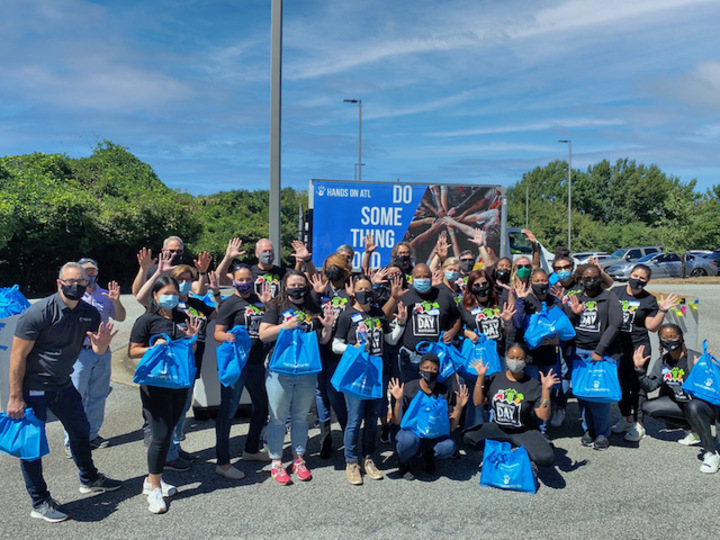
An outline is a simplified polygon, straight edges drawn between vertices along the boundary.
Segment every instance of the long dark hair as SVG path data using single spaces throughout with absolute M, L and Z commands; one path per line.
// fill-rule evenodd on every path
M 462 303 L 467 312 L 479 305 L 478 299 L 472 292 L 472 287 L 476 281 L 483 277 L 488 281 L 489 287 L 488 297 L 491 307 L 497 307 L 498 301 L 494 282 L 489 271 L 484 269 L 482 269 L 473 271 L 469 274 L 465 292 Z
M 155 299 L 155 293 L 156 293 L 163 288 L 168 285 L 174 285 L 179 293 L 179 286 L 177 281 L 173 278 L 168 275 L 164 275 L 159 277 L 153 285 L 147 310 L 152 313 L 157 313 L 160 308 L 158 304 Z
M 311 294 L 312 288 L 306 275 L 303 273 L 294 269 L 288 269 L 281 282 L 281 288 L 276 298 L 271 301 L 279 310 L 289 305 L 295 306 L 296 304 L 290 300 L 287 291 L 287 282 L 291 276 L 299 276 L 304 279 L 307 287 L 303 305 L 304 309 L 310 312 L 316 313 L 320 311 L 320 307 Z

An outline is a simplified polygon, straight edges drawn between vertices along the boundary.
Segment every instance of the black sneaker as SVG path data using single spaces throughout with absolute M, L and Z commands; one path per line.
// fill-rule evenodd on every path
M 192 463 L 181 458 L 177 458 L 166 462 L 164 466 L 164 470 L 170 470 L 174 471 L 183 472 L 190 470 L 192 466 Z
M 189 461 L 194 461 L 198 459 L 198 456 L 194 454 L 188 452 L 180 448 L 179 453 L 179 457 L 184 460 Z
M 608 438 L 606 436 L 600 435 L 595 440 L 593 448 L 597 450 L 603 451 L 608 449 L 610 445 Z
M 383 443 L 390 443 L 390 432 L 389 425 L 382 425 L 381 428 L 380 441 Z
M 104 449 L 105 448 L 109 445 L 109 441 L 105 439 L 100 436 L 97 436 L 96 438 L 90 441 L 90 445 L 92 450 L 100 449 Z
M 115 491 L 122 487 L 122 482 L 117 480 L 111 479 L 102 474 L 98 474 L 98 476 L 92 481 L 86 484 L 82 483 L 79 488 L 80 493 L 101 493 Z
M 415 479 L 415 477 L 410 470 L 409 466 L 407 465 L 399 464 L 398 466 L 398 470 L 400 477 L 404 479 L 404 480 L 411 481 Z
M 584 446 L 589 447 L 593 447 L 593 446 L 595 440 L 588 430 L 586 431 L 582 437 L 580 443 Z

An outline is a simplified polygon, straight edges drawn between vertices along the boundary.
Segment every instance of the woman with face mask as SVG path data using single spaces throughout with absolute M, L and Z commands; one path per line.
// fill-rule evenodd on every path
M 685 343 L 682 329 L 675 324 L 667 323 L 661 326 L 658 332 L 661 352 L 661 357 L 655 361 L 650 371 L 646 369 L 650 359 L 642 345 L 634 352 L 634 365 L 642 388 L 649 393 L 659 388 L 659 393 L 657 397 L 644 401 L 642 407 L 645 414 L 665 424 L 668 429 L 685 429 L 685 437 L 678 441 L 681 445 L 690 446 L 700 443 L 703 450 L 703 461 L 699 471 L 710 474 L 716 473 L 720 467 L 720 456 L 717 451 L 711 428 L 720 417 L 720 408 L 685 392 L 682 386 L 699 358 L 701 353 L 687 348 Z
M 390 324 L 383 311 L 372 303 L 372 284 L 369 278 L 362 276 L 355 281 L 352 291 L 352 305 L 342 312 L 337 323 L 332 345 L 333 352 L 342 357 L 348 346 L 361 347 L 371 356 L 383 357 L 385 343 L 395 345 L 402 334 L 407 318 L 407 311 L 403 305 L 399 304 L 394 323 Z M 344 432 L 346 475 L 350 484 L 359 485 L 363 483 L 361 471 L 376 481 L 384 477 L 374 464 L 375 444 L 377 433 L 377 420 L 381 413 L 382 398 L 371 400 L 361 400 L 348 394 L 344 394 L 348 415 L 347 426 Z M 361 425 L 364 419 L 362 450 L 362 457 L 358 448 Z M 385 394 L 388 389 L 384 387 Z
M 422 439 L 410 429 L 399 429 L 394 436 L 398 458 L 398 467 L 400 476 L 407 480 L 413 480 L 414 476 L 410 470 L 410 460 L 421 453 L 424 459 L 426 472 L 431 475 L 435 475 L 435 461 L 439 459 L 447 459 L 456 453 L 457 447 L 452 435 L 459 424 L 461 413 L 468 400 L 468 389 L 462 384 L 454 394 L 454 408 L 452 404 L 453 394 L 450 388 L 443 383 L 437 382 L 441 360 L 433 353 L 426 353 L 422 358 L 419 365 L 419 378 L 403 384 L 396 379 L 390 379 L 389 390 L 396 401 L 393 410 L 393 421 L 396 426 L 400 426 L 404 414 L 413 399 L 420 391 L 435 399 L 442 399 L 448 402 L 450 433 L 446 436 L 430 439 Z
M 621 414 L 620 420 L 612 426 L 612 433 L 625 433 L 624 440 L 638 443 L 647 433 L 643 427 L 642 404 L 647 395 L 640 385 L 633 361 L 634 354 L 642 345 L 646 355 L 651 356 L 651 349 L 648 331 L 656 332 L 661 325 L 667 312 L 678 300 L 678 295 L 669 295 L 659 304 L 653 295 L 644 290 L 650 281 L 652 270 L 644 264 L 636 264 L 631 271 L 627 285 L 616 287 L 613 291 L 620 301 L 623 312 L 623 322 L 620 335 L 621 355 L 619 367 L 619 380 L 622 391 L 622 399 L 618 404 Z
M 317 385 L 315 393 L 315 400 L 320 431 L 320 459 L 329 459 L 332 454 L 331 409 L 334 410 L 342 431 L 345 431 L 347 420 L 347 411 L 343 395 L 332 386 L 331 381 L 340 358 L 332 351 L 331 344 L 327 343 L 320 347 L 321 360 L 323 368 L 317 377 Z M 312 288 L 311 292 L 313 299 L 325 311 L 332 310 L 336 323 L 340 315 L 349 306 L 350 298 L 346 288 L 349 282 L 351 267 L 344 255 L 336 254 L 331 255 L 325 260 L 322 270 L 322 276 L 316 274 L 312 276 L 311 281 Z
M 462 301 L 464 291 L 462 287 L 464 285 L 460 271 L 460 260 L 455 257 L 449 257 L 442 263 L 442 285 L 447 288 L 457 305 Z
M 267 443 L 269 454 L 272 460 L 271 475 L 276 482 L 286 486 L 290 481 L 290 476 L 282 464 L 283 445 L 288 417 L 291 422 L 291 441 L 293 460 L 291 471 L 300 481 L 309 481 L 312 477 L 304 459 L 308 436 L 308 415 L 313 402 L 317 378 L 316 374 L 292 376 L 272 371 L 268 368 L 265 381 L 269 404 L 270 420 L 267 431 Z M 268 356 L 272 357 L 275 342 L 282 329 L 292 330 L 299 329 L 304 332 L 317 332 L 319 344 L 325 344 L 330 340 L 334 321 L 332 310 L 328 310 L 323 314 L 319 305 L 313 301 L 306 276 L 295 270 L 288 270 L 282 282 L 280 294 L 268 304 L 259 328 L 259 336 L 262 341 L 270 345 Z
M 574 358 L 595 362 L 603 361 L 607 357 L 612 357 L 616 362 L 620 355 L 619 335 L 622 324 L 622 309 L 619 301 L 612 291 L 603 290 L 600 270 L 591 263 L 579 268 L 583 292 L 570 296 L 570 305 L 565 307 L 566 311 L 576 330 Z M 606 450 L 609 446 L 608 437 L 611 431 L 610 404 L 593 402 L 577 399 L 583 420 L 584 434 L 580 442 L 585 446 L 592 447 L 597 450 Z
M 153 513 L 163 513 L 168 510 L 164 498 L 176 494 L 176 488 L 162 481 L 162 474 L 171 442 L 173 431 L 181 416 L 188 394 L 188 389 L 174 389 L 145 385 L 140 385 L 140 392 L 144 417 L 150 422 L 152 439 L 148 447 L 147 458 L 149 473 L 143 484 L 143 494 L 148 495 L 149 511 Z M 129 359 L 140 359 L 150 348 L 151 337 L 166 333 L 172 340 L 196 336 L 200 328 L 200 322 L 192 316 L 188 317 L 176 308 L 179 302 L 178 282 L 165 274 L 154 279 L 147 311 L 134 322 L 129 341 L 128 354 Z M 169 265 L 169 256 L 160 255 L 159 269 Z M 164 343 L 164 339 L 160 338 L 153 344 Z
M 522 446 L 526 449 L 532 463 L 538 466 L 548 467 L 554 464 L 554 452 L 548 441 L 544 438 L 538 429 L 538 421 L 546 422 L 551 417 L 550 392 L 552 387 L 560 382 L 558 377 L 551 368 L 547 374 L 540 372 L 540 382 L 526 375 L 527 357 L 523 345 L 515 343 L 508 348 L 505 360 L 507 367 L 506 371 L 496 373 L 485 379 L 488 365 L 476 360 L 472 366 L 478 374 L 478 381 L 484 380 L 485 384 L 476 384 L 472 398 L 475 406 L 481 407 L 488 403 L 493 412 L 493 421 L 466 431 L 463 440 L 469 446 L 483 450 L 487 439 L 511 443 L 514 447 Z
M 243 368 L 237 381 L 229 386 L 220 385 L 221 400 L 215 424 L 217 465 L 215 471 L 218 475 L 231 479 L 242 479 L 245 475 L 230 463 L 229 437 L 232 424 L 244 388 L 248 389 L 252 405 L 252 411 L 244 450 L 242 456 L 243 461 L 269 461 L 268 453 L 261 449 L 261 433 L 268 417 L 268 400 L 265 385 L 264 346 L 259 337 L 259 326 L 265 311 L 265 307 L 271 300 L 270 286 L 266 283 L 259 297 L 254 292 L 254 280 L 249 265 L 236 265 L 233 270 L 233 286 L 236 292 L 220 304 L 214 336 L 218 342 L 235 342 L 235 335 L 228 331 L 237 326 L 245 326 L 252 343 L 247 362 Z

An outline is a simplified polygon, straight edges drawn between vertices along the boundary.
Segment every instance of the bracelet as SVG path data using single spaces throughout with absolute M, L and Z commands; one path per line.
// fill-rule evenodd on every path
M 221 293 L 219 292 L 214 292 L 213 295 L 215 297 L 221 296 Z
M 659 311 L 662 313 L 668 313 L 669 310 L 660 308 Z
M 207 276 L 209 272 L 207 271 L 203 272 L 199 272 L 199 274 L 203 276 Z

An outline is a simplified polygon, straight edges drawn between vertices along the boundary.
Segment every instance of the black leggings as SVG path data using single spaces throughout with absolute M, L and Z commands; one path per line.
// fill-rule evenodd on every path
M 531 429 L 521 432 L 514 433 L 505 431 L 494 422 L 487 422 L 476 428 L 472 428 L 464 434 L 463 440 L 466 445 L 483 450 L 487 439 L 491 439 L 501 442 L 508 442 L 515 446 L 523 446 L 528 453 L 530 459 L 539 466 L 546 467 L 551 467 L 554 463 L 554 451 L 548 442 L 542 435 L 539 430 Z
M 690 428 L 687 416 L 686 408 L 687 402 L 676 402 L 668 395 L 646 400 L 642 406 L 643 413 L 665 424 L 670 428 L 679 427 L 686 429 Z
M 622 353 L 619 364 L 618 373 L 618 377 L 622 393 L 621 400 L 617 403 L 623 417 L 627 417 L 634 416 L 638 422 L 642 422 L 643 407 L 642 406 L 647 397 L 646 392 L 640 387 L 638 375 L 635 369 L 633 358 L 634 351 L 642 345 L 645 346 L 644 352 L 645 356 L 650 355 L 650 343 L 648 342 L 633 346 L 629 339 L 623 336 L 622 345 Z
M 148 448 L 147 460 L 148 464 L 148 470 L 150 474 L 162 474 L 172 436 L 173 430 L 183 411 L 189 389 L 169 389 L 160 387 L 141 385 L 140 390 L 144 417 L 150 424 L 152 436 L 152 440 Z
M 666 395 L 646 401 L 643 405 L 644 412 L 650 416 L 664 422 L 685 427 L 690 426 L 700 437 L 702 446 L 705 451 L 715 452 L 715 440 L 712 436 L 711 427 L 720 416 L 720 408 L 702 400 L 695 398 L 688 402 L 679 404 Z

